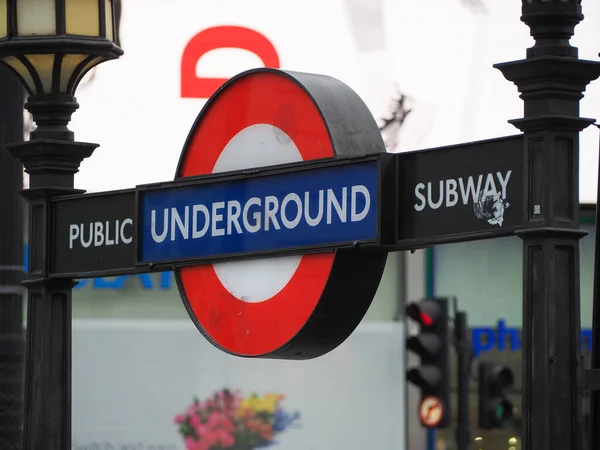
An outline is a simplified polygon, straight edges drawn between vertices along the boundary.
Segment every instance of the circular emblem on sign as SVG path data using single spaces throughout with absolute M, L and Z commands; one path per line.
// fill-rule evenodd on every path
M 334 349 L 351 334 L 365 314 L 375 293 L 385 266 L 386 253 L 355 249 L 325 253 L 244 260 L 175 269 L 176 279 L 184 305 L 199 330 L 219 349 L 239 356 L 296 359 L 314 358 Z M 330 77 L 261 68 L 245 72 L 229 80 L 207 102 L 190 131 L 177 168 L 176 178 L 326 158 L 384 152 L 384 145 L 376 123 L 362 100 L 346 85 Z
M 444 416 L 444 408 L 442 403 L 440 399 L 436 397 L 431 396 L 423 399 L 421 402 L 419 409 L 419 414 L 423 425 L 429 427 L 434 427 L 438 426 L 441 422 Z

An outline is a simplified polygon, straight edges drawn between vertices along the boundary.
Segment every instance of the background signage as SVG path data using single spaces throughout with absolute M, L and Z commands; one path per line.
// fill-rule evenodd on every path
M 139 194 L 140 262 L 175 261 L 270 251 L 297 249 L 308 247 L 330 246 L 334 244 L 373 241 L 378 238 L 378 213 L 379 201 L 378 176 L 379 166 L 376 159 L 362 163 L 293 171 L 259 178 L 253 177 L 166 189 L 162 187 L 157 190 L 141 190 Z
M 134 270 L 135 256 L 133 241 L 134 233 L 135 189 L 99 194 L 88 194 L 52 200 L 52 211 L 54 219 L 54 235 L 51 259 L 52 275 L 76 274 L 80 277 L 91 272 L 122 272 L 127 269 Z
M 509 235 L 522 225 L 523 135 L 507 137 L 402 154 L 399 159 L 399 170 L 400 198 L 402 202 L 399 208 L 399 240 L 416 242 L 425 245 L 461 239 L 466 240 L 469 234 L 476 238 Z
M 505 319 L 498 319 L 496 327 L 472 327 L 472 342 L 473 356 L 476 357 L 483 353 L 494 350 L 501 351 L 517 351 L 522 349 L 522 343 L 521 328 L 507 326 Z M 590 353 L 592 346 L 592 330 L 588 328 L 582 328 L 580 334 L 580 345 L 582 352 L 585 348 Z
M 273 393 L 285 396 L 280 405 L 286 415 L 277 422 L 285 424 L 287 414 L 299 413 L 300 419 L 272 440 L 271 450 L 331 450 L 399 449 L 405 447 L 405 436 L 402 428 L 390 426 L 390 422 L 402 424 L 406 420 L 403 382 L 404 328 L 402 323 L 363 323 L 331 357 L 303 361 L 301 371 L 291 362 L 260 359 L 234 358 L 213 348 L 188 321 L 163 321 L 121 320 L 103 320 L 73 321 L 73 445 L 67 448 L 74 450 L 186 450 L 186 445 L 176 418 L 191 405 L 196 397 L 201 403 L 224 388 L 241 392 L 246 399 L 252 392 L 263 398 L 264 394 Z M 353 396 L 351 408 L 347 407 L 349 387 L 364 387 L 366 394 Z M 368 429 L 369 433 L 347 433 L 348 429 Z M 235 444 L 231 449 L 244 448 Z M 372 409 L 368 415 L 363 412 Z

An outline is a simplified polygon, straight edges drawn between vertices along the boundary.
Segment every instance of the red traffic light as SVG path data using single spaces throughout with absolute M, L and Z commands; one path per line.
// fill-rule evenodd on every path
M 406 308 L 406 315 L 419 324 L 419 331 L 407 338 L 406 346 L 407 350 L 417 355 L 420 360 L 420 365 L 409 369 L 406 376 L 407 381 L 420 389 L 422 405 L 433 405 L 437 415 L 433 417 L 428 413 L 420 416 L 422 423 L 426 426 L 434 428 L 447 428 L 450 423 L 450 415 L 445 411 L 450 411 L 450 379 L 449 352 L 448 345 L 450 338 L 448 327 L 448 298 L 427 298 L 420 301 L 408 304 Z M 442 405 L 441 409 L 435 405 Z M 432 403 L 431 399 L 436 399 Z
M 421 325 L 428 328 L 434 326 L 441 314 L 440 306 L 435 301 L 428 299 L 416 303 L 412 303 L 407 306 L 406 311 L 407 316 L 419 323 Z
M 423 325 L 428 326 L 428 327 L 433 325 L 434 322 L 432 318 L 426 313 L 422 311 L 420 313 L 420 320 Z

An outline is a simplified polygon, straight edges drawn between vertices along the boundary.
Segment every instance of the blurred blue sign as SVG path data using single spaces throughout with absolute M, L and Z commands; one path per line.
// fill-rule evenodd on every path
M 494 350 L 501 351 L 518 351 L 522 349 L 522 340 L 519 329 L 507 326 L 504 319 L 498 319 L 496 327 L 472 327 L 472 342 L 473 356 L 477 357 L 486 352 Z M 592 329 L 582 329 L 580 337 L 581 350 L 585 349 L 591 352 L 592 340 Z
M 146 273 L 131 275 L 126 275 L 111 277 L 100 277 L 80 280 L 74 287 L 74 289 L 80 289 L 86 286 L 92 287 L 95 289 L 110 289 L 119 290 L 124 288 L 126 280 L 131 279 L 135 279 L 139 280 L 137 285 L 146 290 L 153 289 L 169 290 L 174 286 L 173 273 L 170 271 L 153 275 Z M 28 244 L 24 244 L 24 269 L 26 273 L 28 269 Z

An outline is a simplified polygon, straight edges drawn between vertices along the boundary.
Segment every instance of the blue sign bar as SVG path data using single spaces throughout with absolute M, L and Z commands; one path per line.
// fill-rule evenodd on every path
M 318 248 L 356 242 L 375 242 L 378 238 L 378 206 L 379 201 L 378 162 L 372 160 L 358 163 L 327 166 L 257 177 L 246 177 L 180 187 L 164 187 L 139 191 L 138 206 L 138 263 L 181 261 L 266 252 L 274 253 L 297 249 Z

